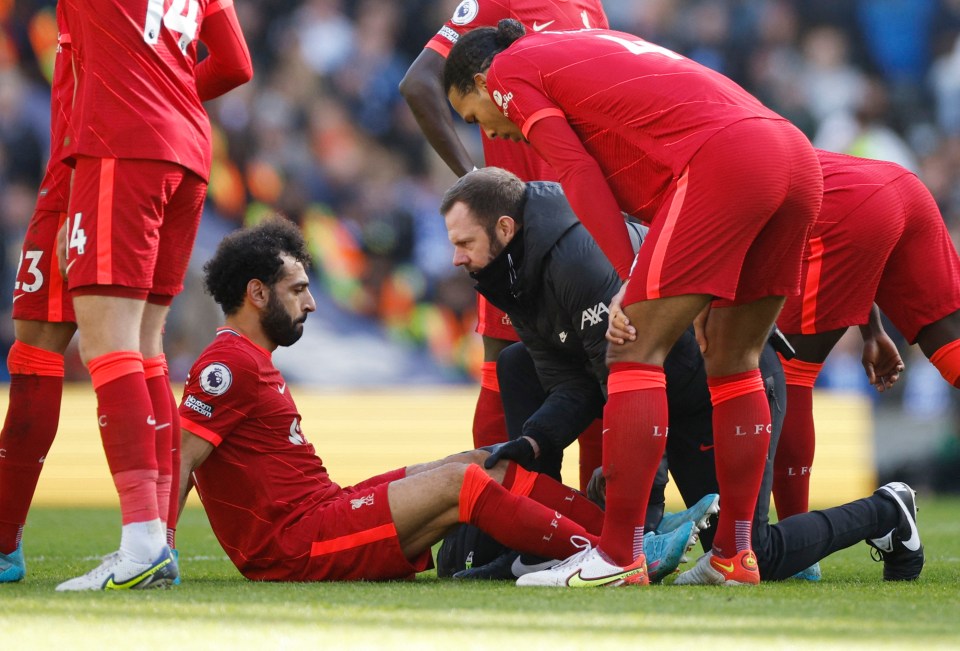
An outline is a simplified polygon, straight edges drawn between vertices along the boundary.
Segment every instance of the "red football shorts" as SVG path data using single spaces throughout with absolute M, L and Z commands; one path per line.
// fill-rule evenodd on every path
M 108 285 L 173 297 L 181 291 L 199 223 L 207 186 L 205 181 L 184 167 L 168 161 L 78 157 L 70 200 L 67 257 L 69 286 L 70 290 Z
M 672 193 L 658 211 L 635 262 L 623 304 L 657 298 L 691 294 L 707 294 L 716 297 L 718 306 L 746 304 L 767 296 L 785 296 L 798 294 L 804 242 L 820 208 L 823 180 L 816 153 L 802 133 L 786 121 L 747 119 L 721 130 L 703 145 L 677 180 Z
M 337 497 L 325 501 L 284 532 L 284 537 L 292 537 L 288 544 L 295 548 L 306 548 L 310 552 L 301 576 L 292 576 L 289 580 L 310 581 L 386 580 L 409 579 L 416 573 L 432 567 L 432 556 L 429 549 L 412 561 L 408 560 L 402 551 L 388 503 L 388 483 L 404 478 L 406 469 L 398 469 L 366 480 L 354 486 L 344 488 Z
M 778 327 L 787 334 L 814 334 L 867 323 L 872 304 L 876 302 L 907 340 L 913 343 L 920 329 L 960 309 L 960 261 L 935 201 L 920 180 L 912 174 L 905 174 L 882 186 L 868 185 L 825 189 L 821 216 L 813 230 L 804 255 L 801 296 L 789 298 L 778 319 Z
M 487 301 L 485 297 L 478 293 L 477 298 L 478 321 L 476 332 L 483 336 L 515 342 L 520 341 L 507 314 Z
M 50 322 L 76 322 L 71 299 L 59 270 L 56 248 L 57 232 L 66 219 L 67 212 L 39 210 L 34 211 L 28 226 L 21 251 L 14 290 L 12 315 L 14 319 Z

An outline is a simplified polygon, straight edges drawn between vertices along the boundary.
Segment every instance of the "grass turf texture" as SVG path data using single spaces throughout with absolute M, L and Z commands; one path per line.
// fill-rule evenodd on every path
M 795 581 L 742 588 L 656 586 L 646 589 L 577 590 L 519 589 L 509 583 L 465 583 L 438 579 L 426 572 L 410 583 L 269 584 L 248 582 L 234 570 L 212 535 L 202 510 L 190 509 L 185 514 L 178 533 L 184 584 L 168 591 L 55 594 L 55 584 L 96 566 L 98 556 L 114 550 L 120 528 L 115 509 L 33 509 L 24 538 L 29 573 L 22 583 L 0 585 L 0 649 L 100 649 L 112 646 L 143 649 L 223 648 L 444 649 L 523 647 L 556 649 L 645 648 L 735 648 L 956 649 L 960 644 L 960 500 L 920 496 L 920 524 L 928 562 L 918 583 L 894 584 L 881 582 L 881 565 L 871 561 L 866 544 L 857 545 L 821 562 L 825 577 L 819 584 Z

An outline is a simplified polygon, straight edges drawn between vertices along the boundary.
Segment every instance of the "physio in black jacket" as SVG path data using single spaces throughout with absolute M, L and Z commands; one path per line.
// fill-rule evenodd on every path
M 498 375 L 511 439 L 490 457 L 507 458 L 542 472 L 558 473 L 562 452 L 601 411 L 605 400 L 607 305 L 621 285 L 617 274 L 571 209 L 558 184 L 545 182 L 524 183 L 506 170 L 490 167 L 469 172 L 445 193 L 440 209 L 455 251 L 453 264 L 464 267 L 477 282 L 476 290 L 509 315 L 525 349 L 510 347 L 498 359 Z M 763 580 L 783 579 L 809 567 L 825 555 L 864 539 L 872 531 L 909 528 L 896 507 L 880 494 L 833 509 L 796 516 L 771 527 L 768 520 L 774 454 L 786 404 L 782 367 L 770 342 L 760 361 L 774 422 L 768 459 L 754 520 L 753 542 Z M 712 449 L 711 408 L 701 354 L 691 328 L 675 345 L 665 363 L 670 419 L 667 458 L 679 490 L 688 506 L 717 488 Z M 629 225 L 636 249 L 642 242 L 644 227 Z M 658 479 L 660 503 L 665 476 Z

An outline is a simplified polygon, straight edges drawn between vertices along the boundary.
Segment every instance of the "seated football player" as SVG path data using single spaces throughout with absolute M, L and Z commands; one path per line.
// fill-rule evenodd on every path
M 206 288 L 223 310 L 226 322 L 192 367 L 181 404 L 182 440 L 181 506 L 194 481 L 215 535 L 238 570 L 249 579 L 284 581 L 379 580 L 408 578 L 432 565 L 431 547 L 460 522 L 476 525 L 507 546 L 549 558 L 562 558 L 596 543 L 603 517 L 601 509 L 577 491 L 506 460 L 484 467 L 490 453 L 478 449 L 436 461 L 397 469 L 348 487 L 340 487 L 330 477 L 301 426 L 301 417 L 286 382 L 270 357 L 277 346 L 291 346 L 301 337 L 307 316 L 316 309 L 307 274 L 309 258 L 301 233 L 291 222 L 277 218 L 227 236 L 204 268 Z

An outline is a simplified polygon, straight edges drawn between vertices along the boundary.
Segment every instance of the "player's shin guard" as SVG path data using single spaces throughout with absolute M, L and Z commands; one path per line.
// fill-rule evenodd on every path
M 960 340 L 956 340 L 938 349 L 930 358 L 930 361 L 938 370 L 947 382 L 955 387 L 960 388 Z
M 610 368 L 608 383 L 609 397 L 604 410 L 603 457 L 603 470 L 606 481 L 606 510 L 600 545 L 601 550 L 616 564 L 623 567 L 630 565 L 642 552 L 645 515 L 651 489 L 667 441 L 668 411 L 665 374 L 662 367 L 632 363 L 613 363 Z
M 599 535 L 603 525 L 604 511 L 582 494 L 546 475 L 526 470 L 514 462 L 510 462 L 502 486 L 512 494 L 532 499 L 583 525 L 586 530 L 595 535 Z
M 17 548 L 45 459 L 57 432 L 63 388 L 64 364 L 62 355 L 15 341 L 8 354 L 7 364 L 10 375 L 9 399 L 6 417 L 0 437 L 0 541 L 0 553 L 10 554 Z
M 597 542 L 597 538 L 586 531 L 581 525 L 553 510 L 532 500 L 511 494 L 476 465 L 468 465 L 466 469 L 459 497 L 459 521 L 475 525 L 509 548 L 547 558 L 563 559 L 577 552 L 588 542 L 593 547 Z
M 772 424 L 769 406 L 759 369 L 719 378 L 707 378 L 713 406 L 713 425 L 716 467 L 721 503 L 721 511 L 713 546 L 720 557 L 729 558 L 751 547 L 752 522 L 767 455 Z
M 812 403 L 813 387 L 823 364 L 806 362 L 796 359 L 786 360 L 781 357 L 787 387 L 787 409 L 775 456 L 773 492 L 778 518 L 782 519 L 808 510 L 809 485 L 815 449 L 815 432 Z
M 483 362 L 481 369 L 481 387 L 474 415 L 473 430 L 474 447 L 478 448 L 508 441 L 505 418 L 500 393 L 495 361 Z

